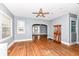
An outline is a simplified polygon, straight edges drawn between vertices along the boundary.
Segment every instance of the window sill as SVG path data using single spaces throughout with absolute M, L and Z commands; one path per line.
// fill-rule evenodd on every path
M 11 38 L 13 36 L 10 36 L 5 38 L 0 40 L 0 42 L 3 42 Z

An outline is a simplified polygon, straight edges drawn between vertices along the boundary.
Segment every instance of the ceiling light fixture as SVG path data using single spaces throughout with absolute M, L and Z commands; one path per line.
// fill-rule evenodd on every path
M 37 17 L 40 16 L 41 17 L 45 17 L 45 14 L 49 14 L 49 12 L 43 12 L 43 9 L 41 7 L 40 10 L 37 12 L 33 12 L 33 14 L 37 14 L 36 18 Z

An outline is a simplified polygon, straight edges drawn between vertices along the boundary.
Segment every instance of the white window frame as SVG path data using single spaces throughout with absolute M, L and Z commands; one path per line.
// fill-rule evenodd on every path
M 0 10 L 0 14 L 2 14 L 2 17 L 3 15 L 7 17 L 11 20 L 11 35 L 5 38 L 2 38 L 2 35 L 1 36 L 0 42 L 2 42 L 12 37 L 12 18 L 2 11 L 2 10 Z M 2 22 L 1 23 L 0 25 L 1 25 L 1 29 L 2 29 Z M 2 21 L 1 19 L 0 21 Z M 2 31 L 2 30 L 1 30 Z M 2 32 L 1 33 L 2 33 Z
M 21 20 L 17 20 L 17 26 L 16 33 L 19 34 L 25 34 L 25 22 Z M 20 31 L 18 30 L 23 29 L 23 31 Z

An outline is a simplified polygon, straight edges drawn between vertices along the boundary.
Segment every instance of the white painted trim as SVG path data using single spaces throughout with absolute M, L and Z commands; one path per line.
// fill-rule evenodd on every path
M 8 49 L 9 48 L 16 42 L 14 41 L 12 42 L 10 42 L 12 43 L 8 45 Z
M 32 41 L 32 39 L 23 39 L 19 40 L 15 40 L 10 44 L 9 44 L 8 48 L 9 48 L 16 42 L 28 41 Z M 75 43 L 77 42 L 73 43 L 67 43 L 63 41 L 61 41 L 61 43 L 66 45 L 69 46 L 76 44 L 79 44 L 79 42 Z
M 21 40 L 16 40 L 13 42 L 17 42 L 28 41 L 32 41 L 32 39 L 19 39 Z
M 79 42 L 76 43 L 79 44 Z
M 11 44 L 9 44 L 8 48 L 9 48 L 16 42 L 28 41 L 32 41 L 32 39 L 22 39 L 18 40 L 14 40 Z
M 46 38 L 51 38 L 51 39 L 53 38 L 49 36 Z
M 6 14 L 6 13 L 1 10 L 0 11 L 1 15 L 4 16 L 8 17 L 11 21 L 11 35 L 7 37 L 2 39 L 2 35 L 1 34 L 1 38 L 0 42 L 2 42 L 12 37 L 12 18 Z M 1 21 L 1 20 L 0 19 L 0 21 Z M 2 23 L 1 22 L 1 24 L 2 24 Z M 0 26 L 1 26 L 1 25 L 0 24 Z
M 70 44 L 63 41 L 61 41 L 61 43 L 69 46 Z
M 4 11 L 0 10 L 0 13 L 6 16 L 11 19 L 13 19 L 11 17 L 7 15 Z
M 79 38 L 78 34 L 79 36 L 78 29 L 79 31 L 78 27 L 79 19 L 78 21 L 79 18 L 77 16 L 77 22 L 76 26 L 77 38 L 76 42 L 78 43 L 78 36 Z
M 0 56 L 7 56 L 7 49 L 8 43 L 1 43 L 0 46 Z
M 13 36 L 11 34 L 11 36 L 1 39 L 0 42 L 2 42 L 6 40 L 7 40 Z
M 72 43 L 68 43 L 61 41 L 61 43 L 66 45 L 69 46 L 76 44 L 78 44 L 76 42 Z
M 49 38 L 53 39 L 53 37 L 46 37 Z
M 75 42 L 74 43 L 70 43 L 70 45 L 78 44 Z

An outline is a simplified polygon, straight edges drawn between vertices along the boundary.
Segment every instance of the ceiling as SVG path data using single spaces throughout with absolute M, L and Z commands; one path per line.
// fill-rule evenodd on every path
M 51 20 L 60 16 L 64 15 L 68 13 L 71 13 L 79 15 L 79 4 L 75 3 L 4 3 L 5 6 L 16 16 L 20 16 L 29 18 L 33 19 L 31 18 L 36 19 L 40 19 Z M 36 14 L 32 14 L 32 12 L 38 12 L 41 7 L 44 11 L 45 12 L 49 12 L 49 14 L 44 15 L 47 17 L 36 17 Z

